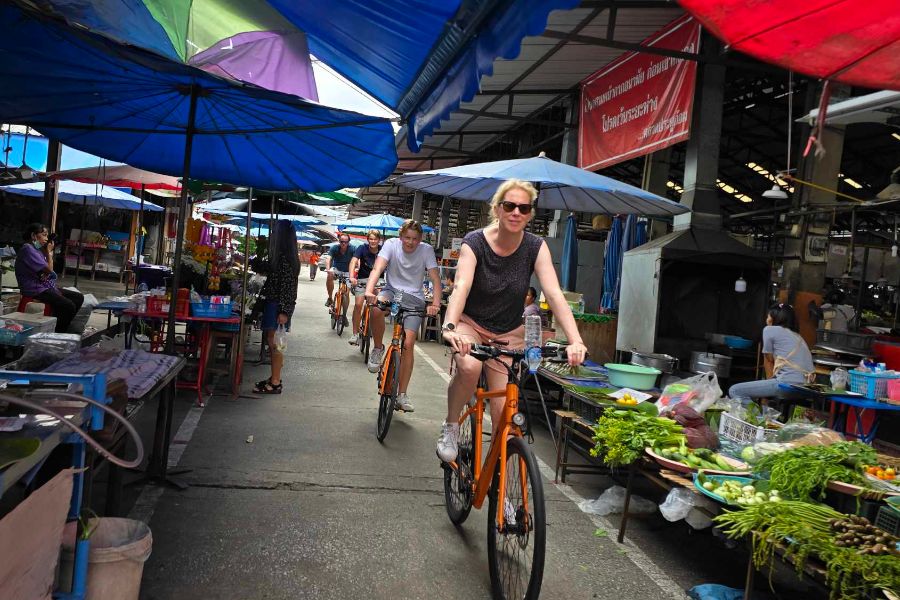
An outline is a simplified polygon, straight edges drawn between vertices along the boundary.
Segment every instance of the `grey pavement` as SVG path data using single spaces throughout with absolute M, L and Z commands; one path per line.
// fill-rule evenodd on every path
M 246 365 L 244 397 L 213 396 L 203 410 L 193 411 L 200 417 L 178 465 L 193 470 L 184 477 L 192 486 L 183 492 L 168 488 L 156 501 L 150 523 L 154 538 L 153 554 L 145 566 L 141 597 L 146 600 L 217 598 L 223 599 L 352 598 L 402 599 L 489 598 L 485 510 L 475 510 L 459 530 L 448 521 L 443 504 L 442 475 L 433 447 L 445 410 L 445 379 L 418 354 L 410 394 L 417 410 L 411 414 L 396 414 L 384 445 L 378 443 L 374 434 L 377 405 L 374 376 L 367 372 L 358 351 L 330 329 L 324 302 L 324 276 L 311 283 L 303 273 L 286 355 L 283 395 L 251 396 L 251 382 L 267 377 L 268 367 Z M 614 539 L 618 518 L 592 519 L 578 509 L 572 498 L 597 496 L 610 482 L 604 477 L 572 475 L 573 488 L 557 486 L 545 478 L 548 521 L 547 557 L 542 599 L 607 599 L 684 598 L 684 589 L 705 581 L 741 586 L 746 565 L 746 554 L 722 550 L 722 543 L 706 533 L 688 534 L 685 524 L 668 524 L 657 515 L 630 525 L 629 545 L 621 546 Z M 536 452 L 545 464 L 553 466 L 555 451 L 546 431 L 537 433 Z M 442 368 L 448 364 L 442 347 L 432 343 L 418 345 Z M 183 418 L 190 395 L 180 395 L 178 418 Z M 652 490 L 646 490 L 649 498 L 661 500 Z

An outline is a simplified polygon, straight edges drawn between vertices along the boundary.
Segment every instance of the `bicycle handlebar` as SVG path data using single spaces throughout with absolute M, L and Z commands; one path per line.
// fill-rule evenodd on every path
M 480 360 L 495 359 L 504 356 L 510 357 L 517 361 L 525 360 L 525 349 L 509 349 L 493 345 L 473 344 L 469 354 Z M 550 357 L 565 356 L 565 348 L 557 346 L 541 346 L 541 353 L 542 357 Z

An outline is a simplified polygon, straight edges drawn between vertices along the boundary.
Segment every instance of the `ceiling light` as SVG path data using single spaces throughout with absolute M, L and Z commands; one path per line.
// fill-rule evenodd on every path
M 900 141 L 900 134 L 896 133 L 891 133 L 892 137 L 893 137 L 899 141 Z
M 788 199 L 788 194 L 776 184 L 769 190 L 763 192 L 762 197 L 770 199 Z

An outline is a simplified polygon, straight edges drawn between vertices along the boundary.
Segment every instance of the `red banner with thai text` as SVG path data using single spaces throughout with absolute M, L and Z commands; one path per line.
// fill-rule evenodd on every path
M 697 61 L 641 52 L 632 52 L 624 55 L 583 81 L 581 87 L 581 111 L 579 123 L 579 168 L 598 170 L 632 158 L 645 155 L 685 140 L 689 137 L 697 65 Z M 687 14 L 643 41 L 641 45 L 693 54 L 699 52 L 700 24 Z

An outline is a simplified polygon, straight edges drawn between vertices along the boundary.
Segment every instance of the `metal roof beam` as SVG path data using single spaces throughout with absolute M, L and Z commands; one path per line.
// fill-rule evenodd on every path
M 534 125 L 544 125 L 553 127 L 557 127 L 570 130 L 573 126 L 563 122 L 538 119 L 534 119 L 527 116 L 519 116 L 502 113 L 496 113 L 471 109 L 458 109 L 456 112 L 460 114 L 470 115 L 482 117 L 528 123 Z
M 653 9 L 679 8 L 678 4 L 672 1 L 666 0 L 584 0 L 580 3 L 579 8 L 584 9 Z
M 765 64 L 734 60 L 720 56 L 706 56 L 662 48 L 647 46 L 642 44 L 617 41 L 612 39 L 575 34 L 552 30 L 545 30 L 540 36 L 552 39 L 589 45 L 606 47 L 621 50 L 653 54 L 703 63 L 719 64 L 731 68 L 758 71 L 768 73 L 784 73 L 783 69 Z
M 483 96 L 503 96 L 508 94 L 517 95 L 556 95 L 570 92 L 573 88 L 560 88 L 558 89 L 526 89 L 522 90 L 516 89 L 490 90 L 482 90 L 478 92 L 478 95 Z

